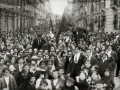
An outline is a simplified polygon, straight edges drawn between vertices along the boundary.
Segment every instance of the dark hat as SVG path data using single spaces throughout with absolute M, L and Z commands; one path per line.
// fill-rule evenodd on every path
M 72 82 L 70 83 L 74 83 L 74 79 L 70 77 L 68 77 L 67 81 Z
M 55 69 L 58 71 L 61 69 L 65 70 L 64 69 L 64 67 L 60 66 Z
M 108 71 L 109 72 L 111 71 L 109 69 L 105 69 L 105 73 L 106 72 Z
M 47 65 L 46 61 L 43 61 L 43 60 L 39 63 L 40 66 L 43 62 L 46 66 Z
M 43 35 L 39 34 L 36 36 L 40 37 Z
M 5 72 L 6 70 L 10 71 L 9 70 L 8 66 L 4 66 L 6 67 L 3 67 L 2 72 Z
M 46 80 L 41 80 L 41 81 L 40 85 L 44 84 L 48 85 L 48 84 Z
M 102 84 L 104 83 L 100 80 L 96 81 L 96 84 Z
M 31 65 L 28 63 L 26 63 L 22 66 L 24 67 L 28 65 L 29 66 Z

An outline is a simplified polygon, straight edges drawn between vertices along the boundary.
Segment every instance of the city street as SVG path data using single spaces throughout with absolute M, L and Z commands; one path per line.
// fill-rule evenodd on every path
M 0 0 L 0 90 L 120 90 L 120 0 Z

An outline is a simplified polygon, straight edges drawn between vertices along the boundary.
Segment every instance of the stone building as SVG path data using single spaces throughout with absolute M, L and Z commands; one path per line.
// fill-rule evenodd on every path
M 45 3 L 46 3 L 46 0 L 4 0 L 0 0 L 0 32 L 4 32 L 6 33 L 13 32 L 18 29 L 22 30 L 23 29 L 27 28 L 31 28 L 31 27 L 40 25 L 40 23 L 43 23 L 46 18 L 46 14 L 48 13 L 46 9 L 46 7 L 47 7 Z M 47 0 L 48 1 L 50 0 Z

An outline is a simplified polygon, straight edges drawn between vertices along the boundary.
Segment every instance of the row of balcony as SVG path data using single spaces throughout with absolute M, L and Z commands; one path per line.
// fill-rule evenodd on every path
M 40 2 L 44 3 L 46 1 L 44 0 L 27 0 L 33 4 L 39 4 Z

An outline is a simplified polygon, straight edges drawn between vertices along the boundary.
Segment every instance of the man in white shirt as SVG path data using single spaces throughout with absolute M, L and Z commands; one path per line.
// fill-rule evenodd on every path
M 6 65 L 6 67 L 4 67 L 2 71 L 3 75 L 3 77 L 1 77 L 0 82 L 0 90 L 17 90 L 17 85 L 14 77 L 10 74 L 9 73 L 9 69 Z

